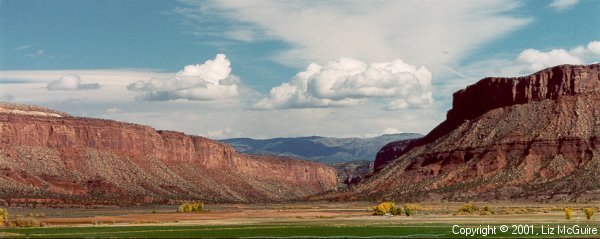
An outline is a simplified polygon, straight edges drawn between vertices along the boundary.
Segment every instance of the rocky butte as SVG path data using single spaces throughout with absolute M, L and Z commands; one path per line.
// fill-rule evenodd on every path
M 73 117 L 67 114 L 39 107 L 1 103 L 0 108 L 0 199 L 10 202 L 35 201 L 57 203 L 96 204 L 162 203 L 174 200 L 201 200 L 209 202 L 255 202 L 293 200 L 332 189 L 336 186 L 336 174 L 333 168 L 317 163 L 281 157 L 240 154 L 228 145 L 201 137 L 170 131 L 159 131 L 147 126 L 100 119 Z
M 600 64 L 586 65 L 563 65 L 545 69 L 528 76 L 513 78 L 485 78 L 454 94 L 452 109 L 448 112 L 446 120 L 421 139 L 389 145 L 380 151 L 375 167 L 378 171 L 368 179 L 350 189 L 322 194 L 312 198 L 333 200 L 386 199 L 405 201 L 455 201 L 478 200 L 576 201 L 583 202 L 600 200 Z

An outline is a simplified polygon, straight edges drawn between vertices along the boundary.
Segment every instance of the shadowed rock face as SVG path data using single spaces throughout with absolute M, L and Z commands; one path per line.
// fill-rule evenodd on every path
M 336 163 L 331 166 L 336 169 L 338 186 L 340 188 L 347 187 L 358 183 L 373 172 L 373 161 L 349 161 L 351 162 Z
M 541 201 L 587 201 L 600 200 L 600 63 L 586 66 L 565 65 L 549 68 L 528 76 L 516 78 L 486 78 L 454 94 L 453 108 L 448 112 L 447 119 L 423 138 L 411 142 L 398 154 L 388 154 L 391 158 L 381 159 L 389 162 L 381 171 L 362 183 L 345 191 L 326 194 L 315 198 L 321 198 L 345 200 L 370 198 L 374 199 L 389 198 L 399 200 L 513 200 L 517 199 Z
M 389 163 L 403 154 L 410 149 L 411 144 L 413 144 L 419 139 L 407 139 L 405 140 L 400 140 L 391 142 L 387 144 L 378 151 L 374 163 L 374 171 L 375 173 L 380 171 Z
M 109 204 L 151 202 L 161 202 L 180 199 L 196 199 L 215 202 L 243 202 L 291 200 L 332 189 L 336 186 L 335 170 L 322 164 L 281 157 L 248 155 L 236 153 L 234 149 L 228 145 L 201 137 L 170 131 L 157 131 L 150 127 L 107 120 L 72 117 L 62 113 L 59 117 L 25 113 L 18 111 L 6 112 L 9 107 L 4 103 L 5 112 L 0 112 L 0 198 L 50 198 L 69 203 L 104 203 Z

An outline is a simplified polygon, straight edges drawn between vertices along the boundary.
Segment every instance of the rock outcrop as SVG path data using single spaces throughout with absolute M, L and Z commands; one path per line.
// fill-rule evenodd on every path
M 375 158 L 374 165 L 374 172 L 378 172 L 382 170 L 386 165 L 406 152 L 410 147 L 413 144 L 419 139 L 417 138 L 413 139 L 410 139 L 394 141 L 387 144 L 378 151 Z
M 322 195 L 314 198 L 345 200 L 372 198 L 379 199 L 444 201 L 483 200 L 582 201 L 600 200 L 600 63 L 585 66 L 565 65 L 549 68 L 528 76 L 515 78 L 486 78 L 454 94 L 453 108 L 448 112 L 447 119 L 427 135 L 402 147 L 401 153 L 388 155 L 393 158 L 381 159 L 388 164 L 372 177 L 349 189 Z
M 35 107 L 13 106 L 2 104 L 0 114 L 0 199 L 55 199 L 65 203 L 98 203 L 102 204 L 160 202 L 195 199 L 213 202 L 245 202 L 293 200 L 334 188 L 336 184 L 335 169 L 321 164 L 282 157 L 239 154 L 229 145 L 201 137 L 170 131 L 156 131 L 151 127 L 108 120 L 74 117 L 62 113 Z
M 428 143 L 446 134 L 460 125 L 466 120 L 472 120 L 493 109 L 545 100 L 556 100 L 564 96 L 569 96 L 585 94 L 600 94 L 600 82 L 598 74 L 599 65 L 596 64 L 588 66 L 564 65 L 545 69 L 531 75 L 517 78 L 501 78 L 491 77 L 485 78 L 473 85 L 454 93 L 453 98 L 453 108 L 448 112 L 446 120 L 428 134 L 419 144 L 423 144 Z
M 337 163 L 330 165 L 335 168 L 337 173 L 337 184 L 339 188 L 347 187 L 358 183 L 368 176 L 373 172 L 373 168 L 374 162 L 372 161 L 349 161 L 351 162 Z
M 36 106 L 21 104 L 6 103 L 0 102 L 0 113 L 14 114 L 29 115 L 41 116 L 58 117 L 63 117 L 70 116 L 66 113 Z

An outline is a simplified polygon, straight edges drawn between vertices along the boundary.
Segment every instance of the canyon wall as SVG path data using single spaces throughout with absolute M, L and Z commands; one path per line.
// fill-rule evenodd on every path
M 288 158 L 240 154 L 226 144 L 201 137 L 170 131 L 156 131 L 151 127 L 108 120 L 74 117 L 66 115 L 40 115 L 16 112 L 4 103 L 4 112 L 0 112 L 0 186 L 0 198 L 50 198 L 68 202 L 118 203 L 123 202 L 158 202 L 193 199 L 218 202 L 246 202 L 292 200 L 334 188 L 336 184 L 335 170 L 325 165 Z
M 384 147 L 380 152 L 381 157 L 379 172 L 352 188 L 320 195 L 316 199 L 354 200 L 368 198 L 376 200 L 387 199 L 402 201 L 406 200 L 451 201 L 485 200 L 586 201 L 600 200 L 600 63 L 584 66 L 563 65 L 546 69 L 525 77 L 509 78 L 486 78 L 454 94 L 453 107 L 448 113 L 447 119 L 423 138 L 407 143 L 394 152 L 392 147 Z

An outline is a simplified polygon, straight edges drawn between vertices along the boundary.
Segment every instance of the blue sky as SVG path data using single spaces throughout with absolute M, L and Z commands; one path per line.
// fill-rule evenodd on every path
M 213 57 L 218 53 L 226 53 L 233 62 L 238 62 L 235 72 L 266 90 L 281 79 L 291 77 L 297 70 L 282 66 L 266 59 L 264 56 L 285 47 L 286 43 L 271 41 L 248 44 L 237 44 L 217 36 L 202 36 L 189 31 L 189 23 L 174 9 L 185 5 L 176 1 L 151 0 L 147 1 L 124 1 L 118 0 L 96 1 L 24 1 L 2 1 L 1 5 L 2 29 L 0 70 L 27 69 L 95 69 L 136 68 L 152 69 L 175 72 L 185 65 L 202 62 Z M 214 24 L 213 28 L 225 28 L 225 24 Z M 35 56 L 40 49 L 44 52 L 44 56 Z
M 442 121 L 451 101 L 451 93 L 486 76 L 496 75 L 507 76 L 527 74 L 545 67 L 566 63 L 588 64 L 600 60 L 600 2 L 591 0 L 522 1 L 336 1 L 332 2 L 246 1 L 135 1 L 127 0 L 87 1 L 53 1 L 1 0 L 0 5 L 0 98 L 4 101 L 42 105 L 59 109 L 76 115 L 107 118 L 147 124 L 162 129 L 171 129 L 217 138 L 244 136 L 259 137 L 318 135 L 362 137 L 395 132 L 426 132 Z

